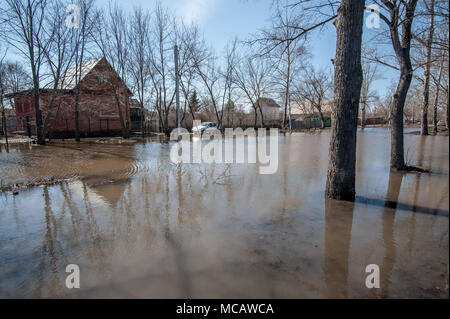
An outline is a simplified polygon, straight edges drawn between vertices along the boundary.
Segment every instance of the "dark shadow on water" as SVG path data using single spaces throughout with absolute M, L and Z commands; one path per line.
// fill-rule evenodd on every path
M 361 196 L 356 196 L 355 202 L 370 205 L 387 208 L 390 208 L 398 210 L 413 212 L 424 214 L 432 215 L 436 216 L 449 217 L 449 211 L 436 208 L 431 208 L 420 206 L 412 205 L 395 201 L 372 198 Z

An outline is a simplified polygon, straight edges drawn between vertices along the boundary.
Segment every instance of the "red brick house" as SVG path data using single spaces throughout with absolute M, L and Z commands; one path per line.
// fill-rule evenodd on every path
M 81 79 L 78 85 L 80 89 L 79 100 L 79 122 L 80 136 L 100 136 L 121 134 L 121 126 L 118 109 L 118 100 L 120 105 L 124 123 L 130 122 L 129 102 L 132 94 L 105 58 L 89 60 L 81 66 Z M 53 128 L 53 137 L 65 137 L 74 136 L 75 128 L 75 93 L 77 88 L 75 77 L 75 67 L 70 67 L 63 77 L 62 85 L 56 90 L 48 88 L 40 89 L 40 106 L 43 123 L 48 113 L 51 99 L 54 98 L 54 106 L 48 121 L 46 136 Z M 17 130 L 27 132 L 27 118 L 32 134 L 36 131 L 33 89 L 14 94 L 14 103 L 17 119 Z M 48 86 L 53 88 L 53 83 Z

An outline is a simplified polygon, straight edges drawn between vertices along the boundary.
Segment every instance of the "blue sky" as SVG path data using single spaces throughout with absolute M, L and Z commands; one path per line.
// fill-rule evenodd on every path
M 207 42 L 214 47 L 217 53 L 222 53 L 228 41 L 232 39 L 236 36 L 240 39 L 246 39 L 266 26 L 270 25 L 270 18 L 271 14 L 272 0 L 162 0 L 162 4 L 186 22 L 196 21 L 199 25 L 201 30 L 205 36 Z M 336 36 L 334 26 L 330 25 L 319 32 L 314 32 L 308 39 L 312 55 L 311 62 L 316 68 L 324 68 L 332 71 L 332 65 L 331 60 L 335 55 L 335 48 Z M 382 97 L 387 88 L 398 76 L 395 71 L 384 68 L 382 71 L 384 77 L 374 83 L 374 88 Z M 125 8 L 132 8 L 135 4 L 146 8 L 153 9 L 157 1 L 155 0 L 128 0 L 118 2 Z M 97 0 L 98 6 L 107 5 L 110 0 Z M 365 29 L 365 37 L 368 38 L 372 34 L 370 30 Z
M 256 33 L 263 28 L 270 25 L 270 19 L 272 12 L 273 0 L 161 0 L 162 4 L 180 18 L 187 22 L 196 21 L 209 44 L 213 46 L 218 55 L 223 53 L 226 44 L 236 36 L 242 40 L 248 39 L 251 35 Z M 332 65 L 331 60 L 335 55 L 335 48 L 336 36 L 334 26 L 330 24 L 320 32 L 315 31 L 308 38 L 308 45 L 311 51 L 311 63 L 318 69 L 325 69 L 332 72 Z M 384 78 L 374 82 L 374 88 L 382 97 L 388 87 L 392 85 L 393 80 L 397 82 L 398 76 L 396 71 L 385 68 L 381 70 Z M 132 9 L 135 5 L 152 10 L 155 6 L 158 0 L 127 0 L 118 2 L 125 10 Z M 97 0 L 97 6 L 106 8 L 110 0 Z M 373 31 L 365 29 L 365 38 L 370 37 Z M 11 50 L 8 55 L 14 54 Z M 11 55 L 12 60 L 17 59 Z

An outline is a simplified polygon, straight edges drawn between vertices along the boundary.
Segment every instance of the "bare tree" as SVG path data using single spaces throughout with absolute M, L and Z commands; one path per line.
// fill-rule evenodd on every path
M 413 71 L 410 54 L 412 35 L 412 25 L 418 0 L 398 1 L 381 0 L 381 3 L 377 1 L 381 8 L 389 14 L 387 15 L 382 12 L 379 13 L 381 19 L 385 22 L 389 29 L 390 37 L 400 70 L 400 77 L 397 88 L 393 98 L 390 117 L 391 133 L 391 167 L 398 170 L 402 170 L 407 168 L 405 164 L 404 155 L 403 124 L 403 111 L 407 95 L 413 76 Z
M 427 9 L 429 16 L 429 29 L 428 36 L 426 42 L 426 60 L 424 70 L 424 78 L 423 101 L 422 113 L 421 128 L 421 135 L 428 135 L 428 112 L 429 104 L 430 82 L 430 72 L 432 61 L 432 48 L 434 32 L 435 6 L 435 0 L 424 0 L 424 3 Z
M 7 91 L 6 71 L 6 67 L 4 61 L 6 53 L 5 51 L 5 55 L 0 56 L 0 103 L 2 115 L 2 130 L 5 137 L 6 144 L 8 147 L 8 138 L 7 125 L 5 107 L 5 103 L 4 101 L 5 95 Z
M 52 81 L 49 85 L 52 92 L 50 99 L 49 106 L 44 118 L 42 129 L 42 134 L 46 137 L 49 121 L 52 115 L 55 104 L 58 104 L 57 112 L 59 111 L 60 101 L 57 101 L 57 97 L 60 90 L 64 89 L 67 81 L 67 72 L 74 56 L 74 52 L 71 46 L 73 39 L 71 31 L 66 25 L 65 20 L 65 3 L 58 0 L 54 0 L 48 7 L 46 11 L 46 24 L 48 28 L 44 30 L 42 39 L 39 40 L 38 44 L 42 50 L 45 58 L 43 64 L 46 70 L 50 73 L 49 77 Z M 54 120 L 56 123 L 57 116 Z
M 204 88 L 207 95 L 218 125 L 223 130 L 223 124 L 222 126 L 225 104 L 230 96 L 233 84 L 233 75 L 235 71 L 235 65 L 237 61 L 235 54 L 236 48 L 236 40 L 234 43 L 227 46 L 222 71 L 218 64 L 218 58 L 213 54 L 212 50 L 208 50 L 205 46 L 198 46 L 192 57 L 193 59 L 193 66 L 199 78 L 200 82 Z
M 198 78 L 195 66 L 195 58 L 198 54 L 197 50 L 201 47 L 201 41 L 198 26 L 194 24 L 187 26 L 183 23 L 179 31 L 179 37 L 181 43 L 180 48 L 180 63 L 179 67 L 180 79 L 180 85 L 184 99 L 184 103 L 182 121 L 183 121 L 186 114 L 186 107 L 190 112 L 193 121 L 195 119 L 195 114 L 199 109 L 199 102 L 197 97 L 197 93 L 195 89 L 195 84 Z
M 17 50 L 28 62 L 30 66 L 33 82 L 33 98 L 36 123 L 37 144 L 45 144 L 45 139 L 42 133 L 42 119 L 39 100 L 40 90 L 40 83 L 41 67 L 44 57 L 42 47 L 38 45 L 42 36 L 45 24 L 45 12 L 47 8 L 48 0 L 5 0 L 6 10 L 2 21 L 5 26 L 5 29 L 1 36 L 6 42 Z
M 142 7 L 136 7 L 133 11 L 130 22 L 131 25 L 130 30 L 130 59 L 128 59 L 130 74 L 131 72 L 131 81 L 133 89 L 137 92 L 137 100 L 143 109 L 146 97 L 146 91 L 148 90 L 150 83 L 150 67 L 149 60 L 150 40 L 149 36 L 150 32 L 150 14 L 142 9 Z
M 449 81 L 448 77 L 449 63 L 448 55 L 449 47 L 448 29 L 449 31 L 449 11 L 448 4 L 441 0 L 436 0 L 434 15 L 436 20 L 435 24 L 437 32 L 433 38 L 432 48 L 435 53 L 433 56 L 432 72 L 429 73 L 433 80 L 435 93 L 433 108 L 433 132 L 437 134 L 437 119 L 439 99 L 442 90 L 446 96 L 446 124 L 448 130 L 449 116 Z
M 8 146 L 8 127 L 6 111 L 7 103 L 12 108 L 14 107 L 13 98 L 12 94 L 29 88 L 32 84 L 32 82 L 28 75 L 26 71 L 20 63 L 7 61 L 5 59 L 6 51 L 4 56 L 3 54 L 0 59 L 0 104 L 2 116 L 2 125 L 3 133 L 5 136 L 6 143 Z M 5 101 L 7 100 L 6 94 L 11 94 L 9 98 L 9 103 Z
M 207 59 L 201 64 L 197 59 L 194 65 L 197 73 L 200 78 L 202 83 L 205 88 L 206 93 L 209 97 L 210 102 L 219 127 L 222 127 L 222 116 L 223 118 L 222 105 L 220 104 L 221 98 L 221 89 L 220 84 L 221 77 L 219 68 L 217 64 L 217 58 L 211 55 L 209 55 Z
M 258 124 L 258 110 L 261 117 L 260 126 L 264 127 L 264 120 L 260 100 L 267 91 L 269 83 L 272 65 L 264 56 L 255 55 L 255 54 L 249 51 L 246 55 L 240 58 L 238 63 L 235 68 L 234 76 L 234 80 L 237 86 L 243 93 L 246 97 L 252 108 L 254 113 L 254 127 L 256 128 Z
M 304 80 L 300 84 L 297 90 L 297 95 L 301 101 L 309 103 L 311 106 L 319 115 L 321 123 L 321 129 L 325 128 L 325 121 L 323 112 L 324 102 L 329 99 L 331 94 L 332 88 L 332 82 L 329 76 L 329 72 L 322 70 L 317 71 L 312 67 L 305 73 Z
M 222 94 L 221 99 L 222 117 L 221 121 L 222 123 L 224 111 L 226 112 L 228 117 L 232 109 L 231 105 L 233 91 L 235 87 L 234 76 L 235 66 L 238 62 L 238 58 L 236 52 L 238 44 L 237 38 L 234 38 L 234 40 L 228 43 L 225 49 L 225 68 L 221 71 L 222 83 Z
M 360 105 L 361 107 L 361 128 L 364 129 L 366 121 L 366 115 L 370 102 L 371 102 L 377 99 L 377 97 L 375 93 L 371 91 L 371 87 L 373 83 L 377 78 L 377 70 L 378 72 L 377 64 L 371 62 L 364 58 L 362 61 L 363 79 L 361 91 Z
M 263 30 L 261 37 L 266 40 L 263 43 L 265 47 L 275 47 L 263 56 L 274 60 L 273 84 L 280 88 L 280 92 L 283 102 L 283 121 L 282 126 L 285 130 L 288 125 L 291 129 L 290 112 L 290 105 L 293 83 L 298 76 L 299 78 L 299 73 L 304 67 L 303 61 L 307 55 L 307 51 L 304 43 L 305 39 L 301 37 L 295 37 L 301 27 L 303 20 L 301 15 L 289 5 L 289 1 L 276 1 L 275 15 L 272 18 L 272 26 L 267 30 Z M 280 39 L 287 39 L 281 43 Z M 260 51 L 265 52 L 264 48 Z
M 74 76 L 75 92 L 75 139 L 78 143 L 80 140 L 79 122 L 80 92 L 80 85 L 84 72 L 83 68 L 86 67 L 84 64 L 86 56 L 86 48 L 92 36 L 97 19 L 97 15 L 94 10 L 93 6 L 94 0 L 77 0 L 75 4 L 79 10 L 78 25 L 77 27 L 71 28 L 72 32 L 72 38 L 74 42 L 74 54 L 75 72 Z
M 311 31 L 319 28 L 336 19 L 335 24 L 337 30 L 336 55 L 334 62 L 335 71 L 334 78 L 334 106 L 332 122 L 332 135 L 330 143 L 330 150 L 326 190 L 326 196 L 330 198 L 354 200 L 355 196 L 355 172 L 356 150 L 356 136 L 358 109 L 362 80 L 361 55 L 361 47 L 363 19 L 365 0 L 319 1 L 313 2 L 306 0 L 295 1 L 290 7 L 293 9 L 300 8 L 303 18 L 308 17 L 297 29 L 297 33 L 289 38 L 272 35 L 254 40 L 258 41 L 276 43 L 266 48 L 268 53 L 278 46 L 287 41 L 296 39 L 306 35 Z
M 345 200 L 354 200 L 355 196 L 356 139 L 358 108 L 362 81 L 361 50 L 364 4 L 364 0 L 342 0 L 338 10 L 338 16 L 335 24 L 337 33 L 336 54 L 334 61 L 335 70 L 334 77 L 334 107 L 332 121 L 332 130 L 326 188 L 326 197 Z
M 128 18 L 118 5 L 111 3 L 106 14 L 99 15 L 97 19 L 95 41 L 103 54 L 111 64 L 112 68 L 117 72 L 118 77 L 112 75 L 112 69 L 111 74 L 106 81 L 110 84 L 113 90 L 118 112 L 121 129 L 123 138 L 129 138 L 129 97 L 130 93 L 127 88 L 128 72 L 129 63 L 128 62 L 130 50 L 129 45 Z
M 174 60 L 173 49 L 175 44 L 176 32 L 173 19 L 165 9 L 158 3 L 153 15 L 153 23 L 151 29 L 150 56 L 149 55 L 150 67 L 150 75 L 153 88 L 156 95 L 155 102 L 155 107 L 159 116 L 160 126 L 163 132 L 169 135 L 169 114 L 173 106 L 175 95 L 174 84 Z

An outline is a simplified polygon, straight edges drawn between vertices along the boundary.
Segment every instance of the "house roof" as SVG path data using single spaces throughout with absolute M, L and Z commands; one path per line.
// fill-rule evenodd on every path
M 263 98 L 259 98 L 257 103 L 259 103 L 261 107 L 273 107 L 280 108 L 280 106 L 271 98 L 267 98 L 261 97 Z
M 307 115 L 315 113 L 317 110 L 313 107 L 309 101 L 292 101 L 290 105 L 291 105 L 291 114 L 294 115 Z M 333 100 L 324 100 L 322 103 L 322 113 L 331 113 L 333 108 Z
M 77 71 L 81 72 L 80 83 L 86 76 L 103 58 L 93 59 L 89 60 L 82 64 L 80 69 L 78 71 L 76 66 L 69 67 L 65 73 L 62 77 L 61 82 L 62 83 L 58 85 L 58 89 L 71 90 L 76 88 L 77 81 L 76 77 L 77 75 Z M 55 82 L 53 82 L 48 85 L 49 88 L 53 88 Z
M 131 98 L 130 101 L 130 108 L 142 108 L 141 104 L 140 103 L 137 99 L 133 98 Z
M 72 93 L 75 88 L 77 83 L 76 78 L 76 73 L 77 71 L 75 66 L 71 66 L 73 67 L 68 68 L 64 75 L 62 76 L 61 83 L 57 89 L 53 91 L 54 81 L 44 87 L 39 89 L 39 92 L 43 93 L 48 92 L 52 92 L 56 91 L 60 93 Z M 87 61 L 81 65 L 81 75 L 80 82 L 97 66 L 99 62 L 103 60 L 115 71 L 108 62 L 105 57 L 92 59 Z M 12 97 L 16 95 L 29 94 L 33 92 L 33 88 L 21 91 L 7 94 L 6 97 Z M 122 83 L 126 88 L 130 95 L 133 95 L 130 89 L 126 85 L 121 78 L 117 75 Z

